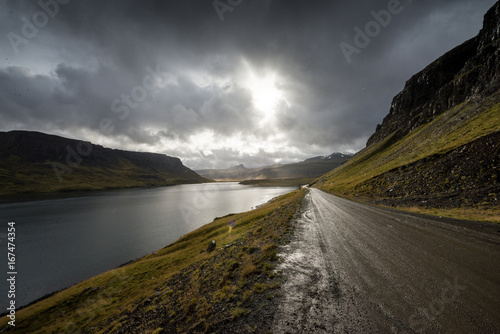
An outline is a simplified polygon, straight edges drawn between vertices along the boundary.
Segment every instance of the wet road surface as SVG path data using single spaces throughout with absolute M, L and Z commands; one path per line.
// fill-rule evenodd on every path
M 279 268 L 288 278 L 283 287 L 284 294 L 274 322 L 273 333 L 500 333 L 500 228 L 498 224 L 478 223 L 473 228 L 469 228 L 470 223 L 410 214 L 377 208 L 339 198 L 316 189 L 311 189 L 304 200 L 302 217 L 298 220 L 294 239 L 280 254 L 284 259 Z

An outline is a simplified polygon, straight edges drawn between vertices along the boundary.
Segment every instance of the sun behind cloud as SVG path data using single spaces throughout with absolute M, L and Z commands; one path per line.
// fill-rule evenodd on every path
M 273 70 L 259 70 L 252 68 L 248 62 L 244 61 L 246 69 L 246 78 L 243 84 L 250 92 L 252 97 L 252 102 L 255 109 L 260 113 L 261 121 L 259 122 L 261 126 L 269 125 L 273 121 L 279 104 L 284 102 L 288 104 L 284 90 L 280 89 L 279 80 L 279 75 Z

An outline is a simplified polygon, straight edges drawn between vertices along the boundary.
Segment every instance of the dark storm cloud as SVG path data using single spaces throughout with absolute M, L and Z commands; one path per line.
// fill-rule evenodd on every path
M 392 97 L 401 89 L 407 79 L 443 53 L 478 33 L 485 11 L 494 4 L 493 0 L 418 0 L 336 1 L 259 1 L 243 0 L 230 11 L 222 12 L 223 22 L 211 1 L 69 1 L 42 0 L 46 11 L 35 1 L 10 1 L 0 4 L 1 57 L 0 72 L 0 130 L 29 129 L 61 134 L 122 148 L 156 150 L 179 156 L 191 167 L 227 167 L 228 163 L 243 163 L 252 166 L 297 160 L 338 150 L 359 150 L 388 111 Z M 254 89 L 248 86 L 247 73 L 250 69 L 258 79 L 276 72 L 276 85 L 285 97 L 276 105 L 274 117 L 267 126 L 262 126 L 263 115 L 253 105 Z M 387 11 L 390 5 L 397 9 L 387 24 L 364 46 L 346 58 L 340 46 L 342 42 L 355 46 L 355 26 L 364 30 L 367 23 L 375 20 L 373 12 Z M 113 131 L 102 131 L 102 119 L 110 120 Z M 156 87 L 151 80 L 151 71 L 155 72 Z M 27 26 L 27 21 L 34 25 L 34 30 Z

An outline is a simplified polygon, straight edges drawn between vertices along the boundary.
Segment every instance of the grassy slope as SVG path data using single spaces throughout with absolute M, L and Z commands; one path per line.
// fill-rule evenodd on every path
M 0 194 L 58 192 L 65 191 L 92 190 L 139 187 L 162 186 L 187 183 L 206 182 L 211 181 L 196 175 L 192 171 L 186 178 L 181 175 L 165 173 L 153 173 L 139 168 L 130 164 L 112 170 L 96 166 L 91 167 L 82 165 L 62 174 L 62 180 L 59 180 L 50 163 L 30 165 L 19 165 L 14 161 L 4 161 L 0 166 Z M 18 166 L 14 171 L 11 167 L 11 165 Z
M 234 326 L 239 330 L 265 330 L 260 312 L 272 313 L 271 300 L 276 296 L 279 280 L 273 271 L 277 246 L 288 235 L 292 227 L 291 221 L 300 206 L 304 191 L 294 191 L 252 211 L 220 218 L 188 234 L 167 247 L 127 265 L 110 271 L 76 285 L 17 312 L 16 328 L 9 328 L 8 332 L 33 333 L 93 332 L 98 333 L 125 332 L 139 332 L 150 333 L 207 330 L 221 332 Z M 209 253 L 204 251 L 210 240 L 216 240 L 217 250 Z M 6 327 L 7 317 L 1 317 L 0 328 Z M 230 221 L 235 221 L 234 227 L 229 234 Z
M 399 167 L 405 166 L 428 157 L 442 155 L 464 145 L 487 135 L 500 132 L 500 93 L 497 92 L 479 104 L 465 102 L 443 113 L 433 121 L 414 130 L 403 138 L 397 141 L 395 132 L 383 141 L 364 149 L 343 165 L 317 180 L 313 185 L 328 192 L 351 198 L 370 199 L 369 186 L 363 194 L 363 185 L 380 175 Z M 497 220 L 500 212 L 497 205 L 486 217 L 482 209 L 466 208 L 455 208 L 439 210 L 433 209 L 420 209 L 416 206 L 410 210 L 469 219 Z

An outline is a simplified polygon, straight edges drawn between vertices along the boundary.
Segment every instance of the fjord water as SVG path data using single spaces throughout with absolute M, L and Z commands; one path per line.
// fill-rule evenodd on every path
M 7 270 L 7 223 L 14 220 L 16 229 L 15 249 L 17 278 L 16 285 L 16 306 L 25 305 L 47 294 L 69 286 L 164 247 L 185 234 L 211 221 L 215 218 L 231 213 L 244 212 L 277 196 L 292 191 L 291 187 L 261 187 L 245 186 L 234 183 L 209 183 L 148 189 L 137 189 L 97 192 L 83 196 L 0 204 L 0 244 L 4 257 L 4 274 Z M 0 285 L 2 306 L 7 307 L 8 282 L 4 279 Z

